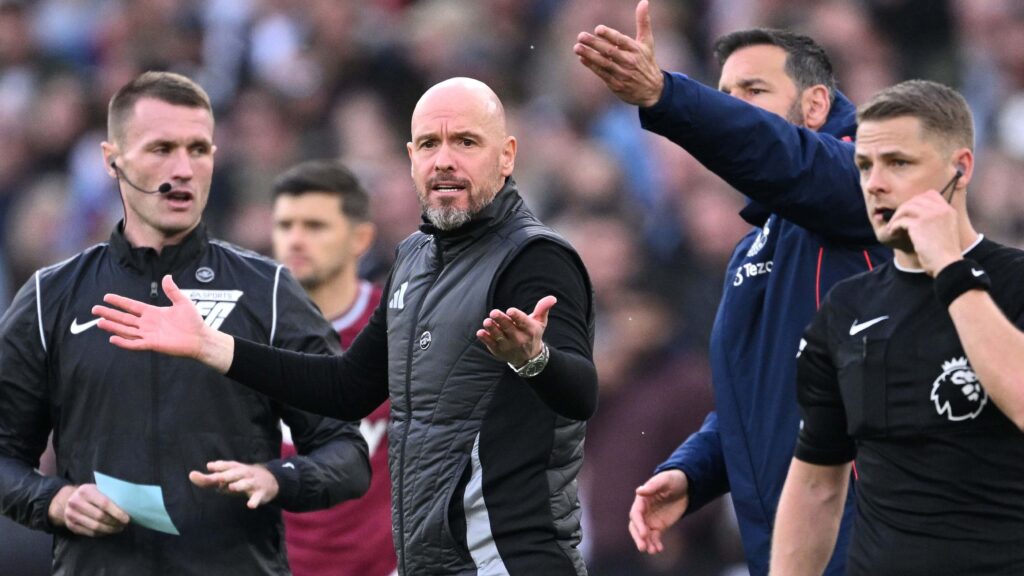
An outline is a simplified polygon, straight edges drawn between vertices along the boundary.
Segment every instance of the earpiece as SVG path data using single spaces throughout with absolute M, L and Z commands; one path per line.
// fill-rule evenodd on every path
M 965 165 L 957 163 L 956 170 L 954 175 L 950 181 L 939 191 L 940 195 L 949 203 L 951 203 L 953 193 L 960 178 L 962 178 L 965 172 Z M 885 209 L 881 211 L 882 218 L 885 222 L 889 222 L 895 213 L 895 209 Z M 948 197 L 947 196 L 947 191 L 949 192 Z
M 941 196 L 946 199 L 948 203 L 952 203 L 952 197 L 960 178 L 964 176 L 965 169 L 964 165 L 960 163 L 957 163 L 955 173 L 953 177 L 940 193 Z M 946 195 L 947 188 L 949 192 L 948 198 Z

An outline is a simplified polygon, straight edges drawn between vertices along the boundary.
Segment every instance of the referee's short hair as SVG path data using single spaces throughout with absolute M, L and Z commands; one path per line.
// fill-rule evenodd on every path
M 955 90 L 945 85 L 930 80 L 908 80 L 879 91 L 858 109 L 857 116 L 858 124 L 868 121 L 879 121 L 902 117 L 918 118 L 924 130 L 943 139 L 954 148 L 964 147 L 974 150 L 974 129 L 972 113 L 965 99 Z
M 815 85 L 824 85 L 828 90 L 830 101 L 835 102 L 836 82 L 831 61 L 824 49 L 810 37 L 783 30 L 768 28 L 754 28 L 729 33 L 719 38 L 714 44 L 714 53 L 719 66 L 723 66 L 726 60 L 736 51 L 751 46 L 767 45 L 779 47 L 787 53 L 785 71 L 801 92 Z
M 108 138 L 119 143 L 124 135 L 123 131 L 126 122 L 132 113 L 135 105 L 140 99 L 151 98 L 175 105 L 193 108 L 201 108 L 207 110 L 213 119 L 213 111 L 208 94 L 195 82 L 180 74 L 162 71 L 148 71 L 138 76 L 118 90 L 110 100 L 108 110 Z
M 324 193 L 339 196 L 342 213 L 351 220 L 357 222 L 365 222 L 370 220 L 370 201 L 369 196 L 355 175 L 342 162 L 335 160 L 310 160 L 299 164 L 287 170 L 275 179 L 272 190 L 274 200 L 283 195 L 300 196 L 306 193 Z

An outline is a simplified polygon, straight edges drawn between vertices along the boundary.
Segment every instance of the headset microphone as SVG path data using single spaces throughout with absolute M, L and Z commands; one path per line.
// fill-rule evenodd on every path
M 954 176 L 940 192 L 940 196 L 947 200 L 948 203 L 951 203 L 953 193 L 959 180 L 963 175 L 963 166 L 958 165 Z M 882 217 L 885 222 L 889 222 L 894 215 L 895 209 L 883 209 L 881 212 Z M 949 192 L 948 198 L 946 195 L 947 189 Z
M 115 171 L 119 178 L 122 179 L 132 187 L 141 192 L 147 194 L 157 194 L 155 193 L 165 194 L 171 191 L 172 187 L 171 183 L 167 182 L 162 183 L 156 190 L 147 190 L 140 187 L 133 183 L 119 167 L 116 163 L 116 161 L 111 161 L 110 165 Z

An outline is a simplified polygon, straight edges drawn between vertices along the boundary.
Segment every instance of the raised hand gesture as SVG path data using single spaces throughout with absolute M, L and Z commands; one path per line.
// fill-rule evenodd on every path
M 529 314 L 515 308 L 510 308 L 504 312 L 496 309 L 491 311 L 488 317 L 483 320 L 483 327 L 475 334 L 494 356 L 517 367 L 522 366 L 541 352 L 543 344 L 542 340 L 548 321 L 549 310 L 558 302 L 554 296 L 546 296 L 536 303 L 533 313 Z
M 168 274 L 162 279 L 162 287 L 172 303 L 170 307 L 159 307 L 114 294 L 106 294 L 103 301 L 118 309 L 98 305 L 93 307 L 92 313 L 101 318 L 98 327 L 112 334 L 110 343 L 128 350 L 151 350 L 174 356 L 193 358 L 222 372 L 226 372 L 232 361 L 234 339 L 206 325 L 198 311 L 189 299 L 178 288 Z
M 660 99 L 664 86 L 664 78 L 654 56 L 654 42 L 648 0 L 641 0 L 636 7 L 636 39 L 632 38 L 612 28 L 602 25 L 596 27 L 593 34 L 582 32 L 578 35 L 574 50 L 581 63 L 593 72 L 623 101 L 643 107 L 651 107 Z

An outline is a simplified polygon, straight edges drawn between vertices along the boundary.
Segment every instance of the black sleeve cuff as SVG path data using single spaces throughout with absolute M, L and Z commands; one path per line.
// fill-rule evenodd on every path
M 244 382 L 250 380 L 255 373 L 259 373 L 261 367 L 257 367 L 260 356 L 259 351 L 260 345 L 254 342 L 235 336 L 234 339 L 234 350 L 232 362 L 224 376 L 239 382 Z M 255 366 L 257 370 L 252 370 Z
M 265 463 L 265 466 L 276 479 L 278 483 L 278 493 L 273 503 L 286 510 L 291 509 L 298 498 L 301 487 L 301 477 L 298 468 L 300 464 L 291 459 L 276 459 Z
M 561 416 L 575 420 L 587 420 L 596 412 L 598 399 L 598 389 L 596 369 L 593 364 L 584 358 L 549 346 L 549 360 L 547 366 L 535 377 L 525 380 L 545 403 Z
M 674 89 L 674 84 L 672 76 L 668 72 L 662 71 L 663 79 L 663 89 L 658 101 L 650 107 L 640 107 L 639 112 L 642 124 L 655 121 L 671 107 Z
M 32 511 L 29 527 L 34 529 L 38 529 L 51 534 L 59 532 L 70 533 L 66 528 L 56 526 L 51 523 L 49 516 L 49 508 L 53 499 L 63 487 L 73 485 L 62 477 L 48 476 L 46 478 L 51 485 L 47 487 L 48 494 L 39 499 L 39 504 L 35 506 Z
M 808 443 L 801 437 L 797 443 L 794 455 L 796 459 L 812 464 L 827 466 L 844 464 L 850 462 L 855 459 L 856 453 L 855 445 L 851 442 L 847 445 L 830 448 L 822 448 L 813 446 Z
M 969 259 L 962 259 L 949 264 L 936 275 L 933 286 L 937 299 L 947 308 L 960 296 L 969 290 L 978 289 L 987 291 L 991 290 L 991 281 L 987 273 L 976 261 Z

